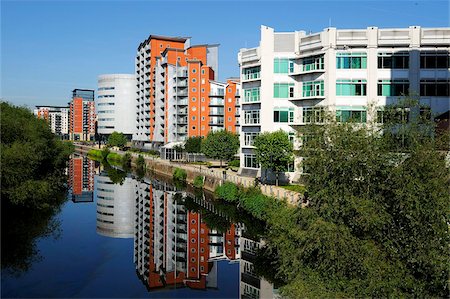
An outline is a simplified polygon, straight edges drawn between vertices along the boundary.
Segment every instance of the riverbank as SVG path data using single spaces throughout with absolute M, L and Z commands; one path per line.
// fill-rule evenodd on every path
M 187 174 L 186 182 L 192 185 L 196 176 L 205 176 L 203 189 L 213 192 L 225 182 L 230 182 L 242 186 L 246 188 L 253 187 L 255 182 L 254 178 L 240 176 L 230 170 L 209 168 L 201 165 L 199 165 L 168 161 L 155 156 L 142 155 L 144 159 L 148 171 L 160 175 L 171 177 L 175 168 L 180 168 L 185 170 Z M 286 201 L 290 206 L 298 206 L 303 200 L 303 194 L 276 186 L 270 185 L 259 185 L 262 194 Z M 90 146 L 75 144 L 76 150 L 81 153 L 86 154 L 92 149 L 100 150 L 92 146 Z M 128 152 L 132 158 L 132 165 L 135 166 L 135 162 L 140 154 L 132 152 Z M 115 150 L 110 151 L 122 155 L 123 155 L 127 152 Z

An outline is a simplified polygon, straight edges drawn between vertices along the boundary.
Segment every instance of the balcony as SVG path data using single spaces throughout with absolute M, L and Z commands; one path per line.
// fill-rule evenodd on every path
M 187 99 L 182 99 L 184 100 L 179 100 L 175 103 L 179 106 L 187 106 L 188 104 L 188 103 Z
M 188 86 L 187 81 L 188 80 L 183 80 L 181 81 L 176 81 L 176 84 L 175 82 L 174 88 L 178 88 L 176 87 L 181 88 L 179 87 L 183 88 Z
M 214 98 L 210 100 L 209 106 L 224 106 L 224 100 L 222 99 L 216 98 Z
M 209 126 L 223 126 L 224 124 L 224 118 L 222 117 L 212 117 L 209 123 Z
M 184 89 L 182 90 L 177 90 L 176 95 L 179 97 L 187 97 L 188 95 L 188 91 Z
M 188 118 L 186 117 L 178 117 L 177 120 L 177 124 L 180 125 L 187 125 L 188 123 Z
M 177 114 L 180 115 L 186 115 L 188 114 L 188 110 L 185 108 L 183 109 L 177 109 Z
M 177 134 L 187 134 L 187 128 L 185 127 L 179 127 L 178 129 L 177 127 L 177 131 L 176 129 Z
M 209 110 L 209 116 L 223 116 L 224 114 L 224 109 L 213 109 L 215 108 Z
M 180 78 L 187 78 L 188 76 L 188 71 L 184 69 L 180 69 L 182 70 L 178 70 L 177 73 L 177 77 Z
M 258 61 L 260 58 L 260 51 L 259 47 L 255 47 L 255 48 L 248 49 L 244 49 L 240 51 L 238 55 L 238 59 L 241 64 L 253 61 Z
M 215 91 L 211 91 L 209 95 L 211 97 L 224 97 L 224 90 L 213 90 Z

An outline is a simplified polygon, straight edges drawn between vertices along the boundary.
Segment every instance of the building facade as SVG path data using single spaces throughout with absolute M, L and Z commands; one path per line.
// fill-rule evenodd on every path
M 225 129 L 236 130 L 236 100 L 240 97 L 235 95 L 239 88 L 239 82 L 230 78 L 227 83 L 220 83 L 216 81 L 218 68 L 218 45 L 200 45 L 190 46 L 190 38 L 175 38 L 150 35 L 150 37 L 139 45 L 136 58 L 136 109 L 136 132 L 132 139 L 138 146 L 157 148 L 170 143 L 181 142 L 192 136 L 206 136 L 210 130 Z M 225 88 L 233 91 L 226 95 Z M 230 111 L 225 117 L 225 111 Z
M 59 106 L 36 106 L 34 113 L 37 117 L 43 119 L 47 121 L 53 133 L 59 136 L 63 139 L 67 139 L 69 132 L 69 107 Z
M 93 202 L 94 179 L 95 169 L 95 162 L 87 157 L 75 154 L 71 158 L 69 162 L 68 173 L 68 185 L 69 189 L 68 196 L 74 203 Z
M 115 131 L 123 133 L 130 141 L 136 130 L 136 78 L 134 74 L 106 74 L 98 76 L 98 86 L 96 104 L 98 133 L 100 137 L 106 139 L 111 133 Z
M 312 122 L 322 122 L 323 110 L 336 114 L 336 119 L 343 122 L 352 119 L 362 123 L 376 120 L 385 105 L 396 102 L 404 93 L 419 97 L 420 103 L 429 107 L 434 114 L 441 114 L 449 110 L 449 75 L 450 28 L 422 28 L 418 26 L 396 29 L 380 29 L 376 27 L 361 29 L 339 30 L 335 28 L 328 28 L 321 32 L 307 35 L 304 31 L 290 32 L 276 32 L 270 27 L 262 26 L 260 46 L 252 49 L 241 49 L 238 55 L 241 73 L 242 91 L 241 131 L 240 144 L 241 172 L 256 175 L 259 170 L 253 151 L 253 140 L 261 132 L 282 130 L 288 133 L 296 148 L 300 145 L 296 132 L 296 128 Z M 289 179 L 294 180 L 298 177 L 297 160 L 290 167 Z
M 94 90 L 80 89 L 74 89 L 72 92 L 72 99 L 69 104 L 70 113 L 69 116 L 69 135 L 71 140 L 80 141 L 90 141 L 95 139 L 95 126 L 96 118 L 95 111 L 94 94 Z

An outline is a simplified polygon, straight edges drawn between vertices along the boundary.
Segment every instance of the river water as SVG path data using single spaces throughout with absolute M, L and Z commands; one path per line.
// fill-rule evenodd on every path
M 31 217 L 17 215 L 20 225 L 13 224 L 18 235 L 23 237 L 3 241 L 11 242 L 14 252 L 8 254 L 9 267 L 2 269 L 2 297 L 91 297 L 207 298 L 272 298 L 276 292 L 271 284 L 255 275 L 253 266 L 255 251 L 260 245 L 256 236 L 249 227 L 254 221 L 249 218 L 244 224 L 232 220 L 237 218 L 234 208 L 215 201 L 210 194 L 175 185 L 166 179 L 154 177 L 137 178 L 132 174 L 121 173 L 101 165 L 83 156 L 73 155 L 68 166 L 68 187 L 67 200 L 59 211 L 44 221 L 33 222 Z

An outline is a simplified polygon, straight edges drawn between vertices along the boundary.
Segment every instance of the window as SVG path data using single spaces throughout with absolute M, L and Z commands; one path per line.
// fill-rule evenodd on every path
M 323 107 L 303 107 L 303 111 L 302 120 L 303 123 L 323 123 L 324 119 L 324 112 L 325 112 Z
M 107 90 L 113 90 L 116 88 L 114 87 L 100 87 L 99 89 L 98 87 L 98 91 Z
M 203 89 L 202 87 L 201 92 L 204 93 L 205 91 L 204 87 Z
M 228 93 L 231 93 L 232 91 L 232 89 L 230 88 L 228 88 Z
M 195 121 L 196 120 L 196 116 L 192 116 L 192 120 Z
M 244 123 L 247 124 L 259 124 L 260 122 L 260 111 L 258 110 L 247 110 L 249 111 L 244 111 Z
M 258 165 L 256 161 L 256 156 L 253 154 L 244 154 L 244 167 L 249 168 L 258 168 Z
M 194 79 L 193 77 L 192 82 L 195 83 L 196 81 L 195 77 Z
M 273 121 L 277 123 L 284 123 L 293 122 L 294 120 L 294 108 L 275 108 L 274 111 L 273 117 Z
M 243 80 L 248 80 L 259 79 L 260 77 L 260 67 L 258 66 L 259 67 L 245 68 L 242 70 Z
M 113 98 L 116 96 L 114 95 L 100 95 L 98 96 L 99 100 L 101 98 Z
M 436 68 L 441 69 L 446 69 L 450 68 L 450 57 L 448 52 L 422 52 L 420 58 L 420 68 L 425 69 L 432 69 Z
M 113 106 L 116 104 L 114 103 L 98 103 L 98 106 Z
M 228 107 L 228 112 L 232 112 L 232 108 L 230 107 Z
M 192 102 L 195 102 L 196 100 L 196 98 L 194 97 L 192 97 Z
M 450 95 L 449 90 L 449 88 L 450 80 L 421 80 L 420 83 L 420 95 L 423 96 L 443 96 L 447 97 Z
M 196 69 L 194 67 L 192 70 L 192 73 L 196 73 Z M 193 80 L 193 82 L 194 82 L 194 81 Z
M 365 53 L 337 53 L 336 56 L 336 68 L 339 69 L 366 69 L 367 67 L 367 54 Z
M 203 68 L 201 71 L 201 74 L 205 74 L 205 70 Z
M 274 83 L 274 98 L 287 98 L 290 96 L 291 92 L 291 87 L 292 89 L 292 98 L 293 96 L 294 83 Z
M 260 101 L 260 89 L 259 87 L 257 88 L 245 89 L 244 92 L 244 102 L 255 102 Z
M 244 144 L 247 146 L 253 146 L 254 139 L 261 133 L 258 132 L 244 132 Z
M 341 107 L 337 107 L 336 110 L 336 121 L 339 122 L 346 122 L 350 121 L 358 123 L 366 123 L 367 116 L 366 114 L 366 110 L 363 108 L 355 108 L 351 107 L 349 108 Z
M 324 82 L 325 81 L 322 80 L 318 81 L 309 81 L 303 82 L 302 97 L 323 97 L 324 95 Z
M 202 102 L 205 102 L 205 98 L 203 96 L 201 99 Z
M 194 126 L 192 126 L 192 130 L 196 130 L 196 127 Z
M 406 52 L 400 52 L 396 53 L 378 53 L 378 68 L 381 69 L 408 69 L 409 67 L 409 54 Z
M 295 70 L 294 65 L 295 65 L 294 62 L 295 61 L 289 60 L 289 73 L 294 73 L 294 68 Z
M 397 80 L 393 81 L 389 80 L 378 80 L 378 96 L 396 96 L 407 95 L 409 92 L 409 81 L 405 80 Z
M 363 96 L 367 95 L 366 84 L 367 86 L 366 80 L 337 80 L 336 83 L 336 95 L 339 96 Z
M 192 88 L 192 92 L 196 92 L 196 88 Z
M 321 56 L 316 56 L 312 57 L 304 58 L 302 62 L 303 63 L 302 67 L 302 71 L 305 72 L 316 70 L 323 70 L 324 68 L 324 57 L 323 55 Z
M 274 73 L 286 74 L 288 73 L 289 65 L 289 59 L 285 58 L 275 58 L 274 61 Z
M 203 117 L 202 115 L 201 120 L 204 121 L 205 119 L 204 115 Z

